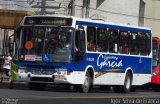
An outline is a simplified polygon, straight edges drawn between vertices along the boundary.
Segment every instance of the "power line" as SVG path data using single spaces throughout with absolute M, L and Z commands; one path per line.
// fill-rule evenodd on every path
M 123 15 L 123 16 L 134 17 L 134 18 L 144 18 L 144 19 L 150 19 L 150 20 L 154 20 L 154 21 L 160 21 L 160 18 L 154 18 L 154 17 L 146 17 L 145 15 L 144 17 L 141 17 L 137 15 L 126 14 L 126 13 L 118 13 L 118 12 L 108 11 L 108 10 L 101 10 L 101 9 L 96 9 L 96 8 L 88 7 L 91 10 L 101 11 L 101 12 L 110 13 L 110 14 Z M 18 6 L 21 6 L 21 7 L 27 8 L 26 6 L 23 6 L 23 5 L 14 4 Z M 74 5 L 78 7 L 84 7 L 80 5 Z M 54 8 L 52 6 L 45 6 L 49 8 L 51 7 L 52 9 Z M 58 8 L 64 8 L 64 9 L 67 8 L 67 6 L 66 7 L 60 7 L 60 6 Z M 160 1 L 160 0 L 150 0 L 150 1 Z M 70 1 L 62 1 L 67 3 L 69 3 Z M 43 9 L 42 8 L 45 8 L 45 7 L 41 7 L 40 5 L 39 8 Z M 42 1 L 50 1 L 50 0 L 42 0 Z M 32 1 L 32 4 L 35 0 L 31 0 Z M 21 1 L 21 0 L 15 0 L 15 1 Z M 55 2 L 59 3 L 60 2 L 54 1 Z M 0 4 L 1 6 L 2 4 Z M 34 8 L 34 6 L 32 6 Z M 10 1 L 10 0 L 9 0 Z M 27 1 L 27 0 L 26 0 Z M 52 1 L 52 0 L 51 0 Z M 38 6 L 37 6 L 38 7 Z

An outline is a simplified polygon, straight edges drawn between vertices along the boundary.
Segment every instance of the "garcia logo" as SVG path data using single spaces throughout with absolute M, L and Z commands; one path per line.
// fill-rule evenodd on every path
M 112 67 L 110 68 L 118 67 L 118 68 L 123 66 L 123 64 L 122 60 L 118 60 L 118 57 L 114 56 L 108 56 L 101 54 L 100 54 L 97 59 L 97 66 L 101 67 L 99 68 L 102 69 L 102 67 Z

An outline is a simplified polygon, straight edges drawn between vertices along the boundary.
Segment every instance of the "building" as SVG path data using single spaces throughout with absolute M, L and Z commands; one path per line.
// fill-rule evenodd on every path
M 28 4 L 26 0 L 17 0 L 19 1 L 13 0 L 1 0 L 0 3 L 0 55 L 5 55 L 3 54 L 7 53 L 8 49 L 8 40 L 9 36 L 13 34 L 14 32 L 14 28 L 17 27 L 23 18 L 24 16 L 29 15 L 33 15 L 34 13 L 31 9 L 30 5 Z
M 160 7 L 160 0 L 144 0 L 145 2 L 145 19 L 144 26 L 146 27 L 150 27 L 153 31 L 153 36 L 158 37 L 160 38 L 160 11 L 159 13 Z
M 117 23 L 131 25 L 146 27 L 151 28 L 153 31 L 153 36 L 160 37 L 160 28 L 160 12 L 157 10 L 160 10 L 160 0 L 54 0 L 54 3 L 58 3 L 57 4 L 53 6 L 57 7 L 54 11 L 55 14 L 74 15 L 73 16 L 85 18 L 97 19 L 101 19 L 108 22 L 112 22 Z M 48 4 L 46 2 L 46 5 L 52 5 L 53 4 L 49 1 L 51 0 L 45 0 L 48 1 Z M 51 9 L 50 7 L 50 12 L 53 13 Z M 40 3 L 41 0 L 39 0 Z
M 160 9 L 160 0 L 8 0 L 1 0 L 0 5 L 0 9 L 10 9 L 14 10 L 18 8 L 18 9 L 23 10 L 31 10 L 30 6 L 31 8 L 32 6 L 32 10 L 34 10 L 36 14 L 45 15 L 70 15 L 78 17 L 96 19 L 100 19 L 109 22 L 131 25 L 140 26 L 144 26 L 152 29 L 153 31 L 153 36 L 160 37 L 160 30 L 159 32 L 160 24 L 160 14 L 158 10 Z M 2 31 L 0 28 L 0 32 Z
M 135 25 L 137 26 L 139 23 L 139 9 L 140 7 L 139 2 L 140 4 L 139 0 L 129 0 L 129 3 L 128 0 L 90 0 L 90 7 L 89 14 L 89 18 L 96 19 L 103 19 L 104 21 L 118 23 L 122 24 Z
M 60 15 L 72 15 L 78 17 L 88 18 L 95 19 L 102 19 L 105 21 L 119 23 L 123 24 L 136 25 L 136 27 L 139 23 L 140 1 L 142 0 L 117 0 L 119 1 L 115 0 L 33 0 L 35 1 L 31 3 L 32 8 L 34 9 L 36 13 L 44 15 L 55 15 L 53 14 Z

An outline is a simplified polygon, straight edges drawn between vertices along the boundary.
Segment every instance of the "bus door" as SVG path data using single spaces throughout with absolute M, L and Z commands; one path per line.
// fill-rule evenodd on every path
M 86 48 L 85 46 L 86 46 L 85 38 L 85 34 L 84 27 L 82 26 L 77 26 L 75 37 L 75 44 L 74 48 L 75 52 L 75 61 L 82 61 L 84 57 Z

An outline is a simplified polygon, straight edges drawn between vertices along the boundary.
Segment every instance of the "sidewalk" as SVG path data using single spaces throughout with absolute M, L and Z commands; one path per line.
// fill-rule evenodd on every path
M 9 77 L 4 75 L 3 78 L 2 84 L 0 81 L 0 88 L 8 88 L 8 87 L 10 83 Z M 14 81 L 13 86 L 26 87 L 28 86 L 28 83 L 26 82 L 15 82 Z
M 3 77 L 3 82 L 4 82 L 8 81 L 9 83 L 9 77 L 4 74 L 2 75 Z M 0 80 L 1 82 L 1 78 Z

